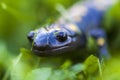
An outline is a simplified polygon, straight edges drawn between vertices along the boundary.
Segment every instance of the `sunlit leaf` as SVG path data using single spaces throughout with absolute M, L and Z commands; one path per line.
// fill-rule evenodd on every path
M 14 80 L 23 80 L 26 76 L 28 73 L 29 72 L 35 68 L 38 67 L 39 61 L 40 60 L 37 56 L 33 55 L 32 54 L 29 50 L 23 49 L 21 49 L 21 53 L 19 54 L 18 58 L 14 59 L 12 68 L 11 69 L 11 79 Z
M 90 56 L 85 60 L 84 64 L 86 68 L 85 71 L 86 73 L 91 74 L 96 73 L 94 72 L 98 71 L 99 68 L 98 63 L 98 58 L 92 55 Z
M 69 69 L 76 74 L 80 72 L 84 71 L 85 67 L 85 65 L 81 63 L 79 63 L 74 65 Z
M 72 62 L 70 60 L 66 60 L 61 66 L 62 69 L 66 69 L 71 66 Z
M 51 68 L 39 68 L 41 69 L 36 69 L 31 71 L 31 73 L 30 71 L 28 75 L 27 75 L 25 80 L 49 80 L 49 78 L 52 72 Z

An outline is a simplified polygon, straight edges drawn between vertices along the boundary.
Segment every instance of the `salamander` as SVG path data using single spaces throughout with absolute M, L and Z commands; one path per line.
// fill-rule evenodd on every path
M 32 45 L 32 51 L 36 54 L 40 56 L 53 56 L 55 55 L 67 53 L 69 51 L 77 49 L 75 48 L 79 49 L 81 47 L 85 47 L 88 40 L 87 40 L 88 38 L 86 37 L 90 37 L 94 39 L 97 45 L 98 49 L 98 56 L 100 59 L 104 57 L 107 58 L 111 57 L 110 56 L 107 46 L 106 33 L 101 24 L 103 20 L 105 12 L 114 4 L 115 0 L 87 0 L 79 2 L 78 2 L 75 4 L 70 8 L 54 23 L 45 27 L 42 27 L 38 29 L 31 31 L 30 32 L 27 37 L 30 42 Z

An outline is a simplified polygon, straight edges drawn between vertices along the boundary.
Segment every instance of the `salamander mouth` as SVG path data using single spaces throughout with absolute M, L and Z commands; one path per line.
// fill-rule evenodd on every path
M 47 49 L 43 51 L 36 49 L 31 50 L 37 55 L 42 56 L 54 56 L 60 54 L 61 54 L 70 48 L 69 47 L 69 46 L 66 45 L 66 46 L 57 47 L 49 49 Z

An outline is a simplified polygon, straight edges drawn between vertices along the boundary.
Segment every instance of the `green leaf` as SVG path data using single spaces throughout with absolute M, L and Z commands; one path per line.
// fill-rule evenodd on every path
M 51 68 L 39 68 L 41 69 L 36 69 L 31 71 L 27 76 L 25 80 L 49 80 L 49 78 L 52 72 Z
M 103 75 L 103 79 L 106 80 L 120 80 L 120 56 L 118 54 L 115 56 L 110 60 L 109 61 L 108 63 L 107 61 L 105 68 L 104 66 Z
M 34 69 L 34 68 L 38 67 L 40 58 L 39 58 L 31 53 L 29 50 L 23 48 L 22 47 L 21 52 L 18 56 L 18 57 L 13 60 L 13 64 L 10 71 L 11 71 L 11 79 L 14 80 L 24 80 L 25 76 L 26 78 L 27 73 Z
M 65 74 L 63 70 L 54 70 L 51 76 L 50 75 L 50 80 L 64 80 L 65 78 Z
M 66 60 L 61 66 L 62 69 L 66 69 L 71 66 L 72 62 L 70 60 Z
M 98 71 L 99 68 L 98 63 L 98 58 L 92 55 L 90 56 L 85 60 L 84 64 L 86 68 L 85 71 L 86 73 L 91 74 L 96 73 L 94 72 Z
M 80 72 L 84 71 L 85 67 L 85 65 L 81 63 L 77 63 L 79 64 L 74 65 L 70 68 L 70 72 L 71 71 L 76 74 Z
M 76 76 L 75 73 L 71 72 L 73 71 L 67 70 L 62 70 L 58 69 L 60 70 L 54 70 L 52 74 L 49 79 L 50 80 L 76 80 Z
M 27 64 L 29 64 L 29 65 L 34 67 L 35 65 L 37 68 L 37 64 L 38 66 L 40 59 L 41 61 L 41 57 L 39 57 L 33 54 L 31 51 L 24 48 L 21 48 L 21 53 L 19 54 L 22 54 L 21 61 L 22 61 Z

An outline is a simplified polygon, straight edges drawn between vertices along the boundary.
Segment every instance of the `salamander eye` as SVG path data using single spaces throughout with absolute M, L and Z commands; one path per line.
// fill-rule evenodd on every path
M 34 37 L 34 33 L 35 35 L 34 31 L 31 31 L 28 35 L 27 37 L 30 42 L 32 42 Z
M 59 42 L 63 42 L 67 40 L 67 34 L 63 32 L 59 32 L 56 34 L 56 38 Z

